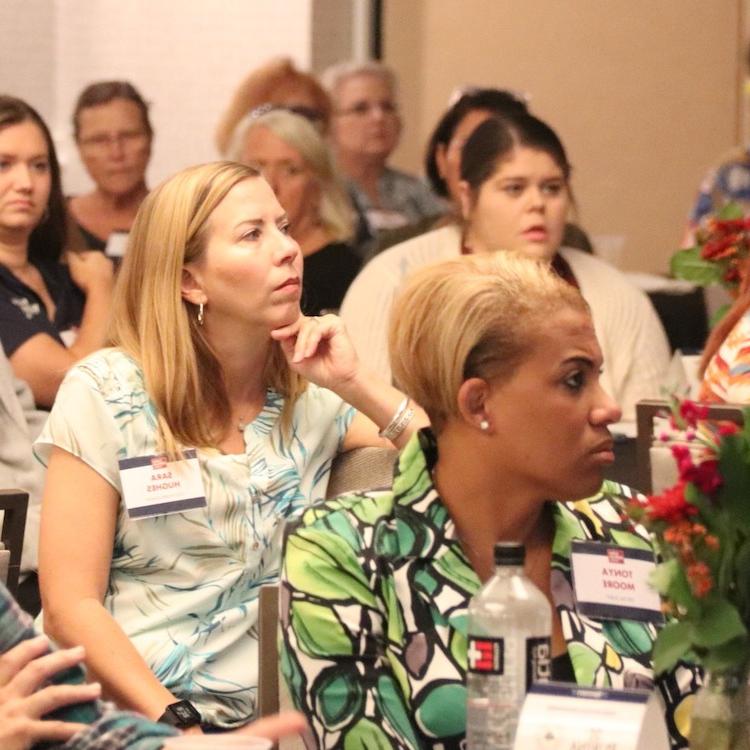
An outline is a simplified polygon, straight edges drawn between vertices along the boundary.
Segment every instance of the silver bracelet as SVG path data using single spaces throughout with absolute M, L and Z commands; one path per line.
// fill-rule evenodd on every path
M 410 400 L 408 396 L 402 400 L 390 422 L 378 433 L 379 437 L 392 441 L 399 437 L 404 430 L 412 420 L 415 414 L 414 409 L 410 407 Z

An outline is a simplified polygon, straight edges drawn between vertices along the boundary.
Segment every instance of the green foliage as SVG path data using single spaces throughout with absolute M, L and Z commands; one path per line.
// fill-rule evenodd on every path
M 712 262 L 701 258 L 701 248 L 698 246 L 678 251 L 673 255 L 670 261 L 670 272 L 674 277 L 688 281 L 700 286 L 707 286 L 713 284 L 721 284 L 723 280 L 724 268 L 723 264 L 719 262 Z

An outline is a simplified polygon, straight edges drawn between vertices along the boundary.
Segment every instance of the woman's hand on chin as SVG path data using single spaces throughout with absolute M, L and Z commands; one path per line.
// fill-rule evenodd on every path
M 337 392 L 355 379 L 359 369 L 358 358 L 341 319 L 334 315 L 330 314 L 320 317 L 309 317 L 301 316 L 293 323 L 271 332 L 271 337 L 281 343 L 282 349 L 292 369 L 311 382 Z

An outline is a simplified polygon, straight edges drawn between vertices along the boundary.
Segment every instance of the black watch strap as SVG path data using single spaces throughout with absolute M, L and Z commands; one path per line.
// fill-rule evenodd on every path
M 184 729 L 194 726 L 200 725 L 202 721 L 201 715 L 195 707 L 188 700 L 183 700 L 171 704 L 167 706 L 163 714 L 159 717 L 158 722 L 173 726 L 177 728 Z

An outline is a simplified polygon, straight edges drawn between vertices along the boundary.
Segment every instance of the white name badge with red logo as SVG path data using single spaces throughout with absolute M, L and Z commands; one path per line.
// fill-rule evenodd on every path
M 654 554 L 647 550 L 629 548 L 595 542 L 573 541 L 571 559 L 573 580 L 577 611 L 583 615 L 599 619 L 621 619 L 662 623 L 663 619 L 659 594 L 650 586 L 649 579 L 655 568 Z
M 558 683 L 533 685 L 524 702 L 515 736 L 514 750 L 669 750 L 669 739 L 662 708 L 655 694 L 644 691 L 584 688 Z
M 183 452 L 184 459 L 169 462 L 164 455 L 157 455 L 128 458 L 119 461 L 119 468 L 123 497 L 129 517 L 135 520 L 157 516 L 179 513 L 206 507 L 207 503 L 196 452 L 193 448 Z

